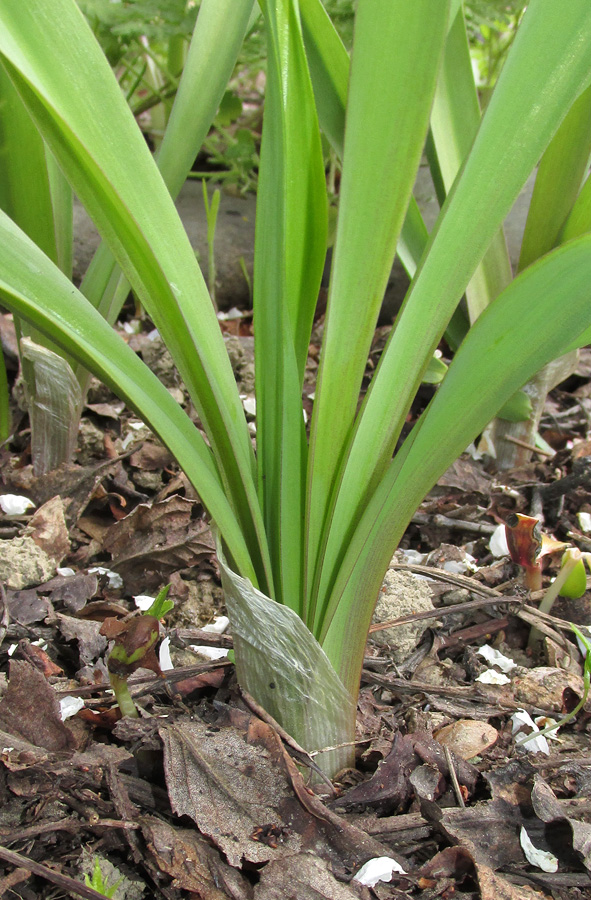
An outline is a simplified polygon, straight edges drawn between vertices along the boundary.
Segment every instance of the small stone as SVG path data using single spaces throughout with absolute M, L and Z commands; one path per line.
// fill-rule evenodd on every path
M 373 620 L 374 624 L 385 622 L 415 613 L 434 610 L 429 583 L 406 572 L 398 572 L 390 568 L 386 574 L 376 607 Z M 389 649 L 395 663 L 400 664 L 405 661 L 419 643 L 424 632 L 431 625 L 433 620 L 419 620 L 412 623 L 398 626 L 373 633 L 370 638 L 378 646 Z
M 43 584 L 52 578 L 56 570 L 56 560 L 48 555 L 29 535 L 0 541 L 0 580 L 11 590 L 21 590 L 27 587 Z

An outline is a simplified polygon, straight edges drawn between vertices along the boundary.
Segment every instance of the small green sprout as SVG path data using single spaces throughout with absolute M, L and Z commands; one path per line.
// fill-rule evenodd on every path
M 135 718 L 139 716 L 137 709 L 129 691 L 128 677 L 140 667 L 150 669 L 162 677 L 162 672 L 154 649 L 160 635 L 159 621 L 174 605 L 167 597 L 171 585 L 167 585 L 157 596 L 154 602 L 146 614 L 120 621 L 111 619 L 106 619 L 101 628 L 101 633 L 116 640 L 107 662 L 111 686 L 122 715 Z
M 87 873 L 85 876 L 85 882 L 86 886 L 102 894 L 108 898 L 113 898 L 116 890 L 123 880 L 123 878 L 119 878 L 113 885 L 107 886 L 101 870 L 98 858 L 95 858 L 94 867 L 91 877 Z

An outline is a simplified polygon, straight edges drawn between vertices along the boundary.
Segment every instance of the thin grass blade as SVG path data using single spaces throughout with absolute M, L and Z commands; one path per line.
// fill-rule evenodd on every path
M 519 262 L 519 272 L 553 248 L 559 240 L 560 233 L 578 195 L 591 153 L 591 87 L 585 90 L 575 101 L 542 157 L 537 174 L 524 234 Z

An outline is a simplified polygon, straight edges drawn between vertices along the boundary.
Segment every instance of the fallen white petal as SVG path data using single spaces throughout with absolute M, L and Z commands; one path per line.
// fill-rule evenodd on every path
M 162 671 L 168 671 L 174 669 L 170 654 L 170 637 L 165 637 L 160 645 L 159 654 L 159 663 Z
M 213 633 L 220 634 L 224 633 L 227 629 L 229 624 L 229 618 L 226 616 L 218 616 L 214 618 L 214 622 L 209 624 L 205 625 L 202 630 L 209 633 Z
M 229 321 L 243 318 L 243 314 L 237 307 L 233 307 L 226 312 L 221 311 L 217 313 L 217 317 L 219 321 Z
M 512 733 L 514 734 L 521 729 L 524 725 L 530 727 L 533 733 L 539 732 L 538 727 L 526 710 L 521 709 L 514 713 L 511 718 L 512 724 Z M 546 756 L 550 754 L 548 743 L 545 737 L 538 734 L 521 744 L 528 752 L 537 753 L 544 753 Z
M 190 645 L 190 649 L 195 652 L 208 659 L 215 660 L 227 657 L 229 651 L 227 649 L 205 646 Z
M 535 866 L 547 873 L 555 873 L 558 869 L 558 860 L 552 853 L 538 849 L 532 843 L 524 827 L 522 825 L 520 835 L 520 843 L 526 858 L 530 864 Z
M 18 646 L 17 644 L 11 644 L 8 649 L 6 654 L 10 657 L 12 657 Z
M 119 574 L 101 566 L 98 566 L 87 569 L 89 574 L 97 573 L 98 574 L 107 576 L 108 580 L 108 587 L 115 589 L 119 589 L 123 587 L 123 580 Z
M 353 879 L 369 887 L 373 887 L 378 881 L 391 882 L 393 872 L 405 874 L 405 872 L 397 861 L 388 857 L 381 857 L 371 859 L 363 865 Z
M 509 555 L 509 551 L 506 536 L 505 524 L 498 525 L 490 539 L 489 548 L 494 557 L 498 558 Z
M 242 398 L 242 404 L 245 411 L 248 415 L 255 416 L 256 414 L 256 401 L 255 397 L 247 397 Z
M 482 656 L 489 664 L 496 666 L 504 673 L 510 672 L 514 668 L 516 668 L 516 663 L 511 659 L 503 655 L 501 652 L 487 644 L 484 644 L 477 652 L 477 654 Z
M 492 669 L 488 669 L 479 675 L 475 680 L 480 683 L 496 685 L 501 685 L 509 683 L 510 679 L 504 674 Z
M 27 497 L 13 494 L 5 494 L 0 496 L 0 507 L 5 514 L 8 515 L 20 516 L 25 514 L 28 509 L 34 508 L 35 504 Z
M 77 712 L 84 708 L 84 701 L 82 698 L 71 696 L 66 696 L 60 700 L 60 713 L 62 721 L 63 721 L 77 714 Z
M 578 512 L 577 516 L 581 530 L 587 533 L 591 531 L 591 514 L 584 512 Z
M 147 611 L 151 607 L 155 600 L 155 598 L 148 595 L 138 595 L 133 597 L 136 607 L 142 611 Z
M 58 575 L 64 577 L 68 577 L 73 576 L 76 574 L 75 570 L 69 567 L 57 567 L 56 571 Z

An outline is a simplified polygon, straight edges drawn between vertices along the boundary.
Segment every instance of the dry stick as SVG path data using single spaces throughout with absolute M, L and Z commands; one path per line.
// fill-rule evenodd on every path
M 406 615 L 390 621 L 373 625 L 369 629 L 370 634 L 386 629 L 401 625 L 412 623 L 419 620 L 434 619 L 443 618 L 450 615 L 472 609 L 476 609 L 501 603 L 515 603 L 523 605 L 525 598 L 499 595 L 498 597 L 478 599 L 422 612 Z
M 239 688 L 241 696 L 246 704 L 255 715 L 275 730 L 279 737 L 292 751 L 298 760 L 313 770 L 330 788 L 334 796 L 335 790 L 332 783 L 313 760 L 308 752 L 298 744 L 267 711 L 257 703 L 257 701 L 247 692 L 243 688 Z
M 465 803 L 462 795 L 460 786 L 453 761 L 451 752 L 448 746 L 444 745 L 444 751 L 449 772 L 452 783 L 458 804 L 463 809 L 465 809 Z
M 555 453 L 541 449 L 527 442 L 510 435 L 503 435 L 503 440 L 514 443 L 515 444 L 534 453 L 550 458 L 554 457 Z
M 77 818 L 71 817 L 70 818 L 58 820 L 12 830 L 0 829 L 0 838 L 10 843 L 17 841 L 29 839 L 47 833 L 62 831 L 75 832 L 85 830 L 101 828 L 136 829 L 141 827 L 139 823 L 135 822 L 113 819 L 100 819 L 94 823 Z
M 393 563 L 389 568 L 398 571 L 408 571 L 413 573 L 427 576 L 437 580 L 441 580 L 460 587 L 464 587 L 472 592 L 487 596 L 502 597 L 498 589 L 494 589 L 482 584 L 475 579 L 471 577 L 454 573 L 428 566 L 411 564 Z
M 419 512 L 414 514 L 411 520 L 412 524 L 425 525 L 433 525 L 477 534 L 492 535 L 496 529 L 496 526 L 486 523 L 473 522 L 468 520 L 456 519 L 440 514 L 435 514 L 431 515 Z
M 63 875 L 42 864 L 36 862 L 21 854 L 4 847 L 0 845 L 0 858 L 14 866 L 27 869 L 34 874 L 48 880 L 64 890 L 78 895 L 89 900 L 105 900 L 103 894 L 68 876 Z

